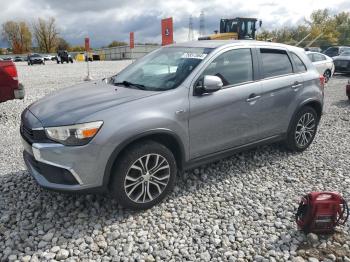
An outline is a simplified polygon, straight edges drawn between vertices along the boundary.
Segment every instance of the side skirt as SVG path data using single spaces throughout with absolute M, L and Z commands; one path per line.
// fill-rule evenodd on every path
M 260 140 L 251 143 L 236 147 L 217 152 L 207 155 L 193 159 L 185 163 L 183 170 L 186 170 L 216 161 L 231 156 L 236 153 L 248 150 L 259 146 L 273 143 L 281 141 L 285 139 L 286 135 L 282 134 L 283 135 L 277 135 Z

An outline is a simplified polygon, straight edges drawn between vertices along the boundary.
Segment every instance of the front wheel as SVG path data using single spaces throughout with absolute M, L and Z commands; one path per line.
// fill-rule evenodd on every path
M 310 107 L 306 106 L 301 109 L 295 116 L 292 120 L 291 126 L 290 126 L 285 143 L 288 149 L 292 151 L 301 152 L 307 149 L 310 145 L 315 137 L 319 120 L 319 117 L 314 109 Z
M 123 207 L 138 210 L 147 209 L 161 202 L 174 187 L 177 171 L 177 166 L 174 156 L 170 150 L 163 145 L 153 141 L 147 141 L 133 145 L 127 149 L 117 162 L 115 166 L 110 185 L 111 192 L 117 200 Z

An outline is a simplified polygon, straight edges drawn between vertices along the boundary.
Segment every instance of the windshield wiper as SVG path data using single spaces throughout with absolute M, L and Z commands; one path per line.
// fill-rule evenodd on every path
M 127 87 L 131 86 L 134 87 L 135 87 L 142 90 L 146 90 L 146 87 L 144 85 L 130 82 L 128 81 L 124 81 L 122 82 L 117 82 L 113 84 L 116 85 L 123 85 Z

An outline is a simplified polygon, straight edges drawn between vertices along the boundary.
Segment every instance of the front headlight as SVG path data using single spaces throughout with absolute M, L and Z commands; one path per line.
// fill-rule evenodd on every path
M 80 145 L 84 145 L 90 142 L 97 133 L 101 127 L 104 121 L 95 121 L 97 122 L 92 122 L 68 126 L 52 127 L 45 128 L 45 132 L 48 137 L 53 140 L 65 145 L 70 145 L 75 146 Z

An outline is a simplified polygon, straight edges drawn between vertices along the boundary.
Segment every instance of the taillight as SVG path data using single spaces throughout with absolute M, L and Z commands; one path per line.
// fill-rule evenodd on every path
M 6 73 L 11 77 L 14 79 L 12 80 L 18 81 L 18 77 L 16 67 L 13 65 L 8 65 L 10 66 L 6 66 L 3 68 Z
M 321 74 L 319 80 L 320 78 L 320 85 L 323 90 L 325 86 L 325 77 L 322 75 Z

